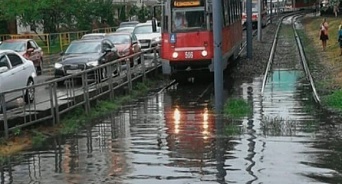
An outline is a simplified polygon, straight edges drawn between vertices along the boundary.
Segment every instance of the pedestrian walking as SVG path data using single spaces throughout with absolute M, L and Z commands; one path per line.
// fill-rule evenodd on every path
M 324 18 L 320 26 L 320 31 L 319 35 L 320 39 L 322 42 L 322 48 L 323 46 L 322 50 L 324 51 L 326 50 L 327 40 L 329 39 L 328 34 L 328 21 L 327 23 L 326 18 Z
M 338 36 L 338 41 L 340 49 L 340 56 L 342 56 L 342 21 L 339 27 Z

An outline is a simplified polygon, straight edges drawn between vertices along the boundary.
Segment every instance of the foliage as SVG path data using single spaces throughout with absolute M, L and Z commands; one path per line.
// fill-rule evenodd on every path
M 21 134 L 21 128 L 17 127 L 16 126 L 13 130 L 15 136 L 16 135 L 17 136 Z
M 240 126 L 232 123 L 230 123 L 224 126 L 226 127 L 224 129 L 225 135 L 229 135 L 230 136 L 235 135 L 239 135 L 241 134 L 241 130 Z
M 230 99 L 225 103 L 224 108 L 224 113 L 228 116 L 233 118 L 237 118 L 242 117 L 250 113 L 251 113 L 252 109 L 250 105 L 244 100 L 243 99 L 239 99 L 235 98 L 237 99 Z
M 33 132 L 32 143 L 33 147 L 38 147 L 42 146 L 45 140 L 46 140 L 46 136 L 40 132 L 33 130 Z
M 36 25 L 43 25 L 44 32 L 54 33 L 62 29 L 73 30 L 86 30 L 91 28 L 93 22 L 97 22 L 104 25 L 114 26 L 114 9 L 115 7 L 111 0 L 101 0 L 97 1 L 89 0 L 36 0 L 35 2 L 24 0 L 2 0 L 0 8 L 1 13 L 0 20 L 14 20 L 18 18 L 24 26 L 30 25 L 33 29 Z

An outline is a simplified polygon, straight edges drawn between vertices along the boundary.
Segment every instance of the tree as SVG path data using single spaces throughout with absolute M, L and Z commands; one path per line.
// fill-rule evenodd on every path
M 106 22 L 107 25 L 114 26 L 113 15 L 113 5 L 111 0 L 96 0 L 98 1 L 90 0 L 14 0 L 1 0 L 0 14 L 0 20 L 14 20 L 19 19 L 23 25 L 29 25 L 33 27 L 36 25 L 43 25 L 44 32 L 49 33 L 58 32 L 62 27 L 67 30 L 88 30 L 92 28 L 92 22 L 95 20 Z

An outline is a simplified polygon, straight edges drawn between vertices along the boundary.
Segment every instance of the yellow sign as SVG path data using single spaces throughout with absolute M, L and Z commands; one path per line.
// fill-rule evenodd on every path
M 174 6 L 177 7 L 183 7 L 196 6 L 200 6 L 201 2 L 200 4 L 200 0 L 175 0 L 174 2 Z

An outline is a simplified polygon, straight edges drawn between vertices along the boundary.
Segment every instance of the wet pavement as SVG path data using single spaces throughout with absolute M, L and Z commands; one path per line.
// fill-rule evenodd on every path
M 132 105 L 125 106 L 118 113 L 114 113 L 105 118 L 96 120 L 93 126 L 86 128 L 77 134 L 67 137 L 57 137 L 50 140 L 41 148 L 28 151 L 22 154 L 20 159 L 1 170 L 1 183 L 151 183 L 289 183 L 337 183 L 342 181 L 341 173 L 341 129 L 339 125 L 330 124 L 329 119 L 325 119 L 313 103 L 311 92 L 302 72 L 280 69 L 272 74 L 266 87 L 264 96 L 260 96 L 261 78 L 256 78 L 248 83 L 236 81 L 234 88 L 238 91 L 240 96 L 253 104 L 253 115 L 239 119 L 219 118 L 222 116 L 214 116 L 212 108 L 213 92 L 211 83 L 175 85 L 165 91 L 158 93 L 137 101 Z M 229 97 L 231 88 L 226 90 Z

